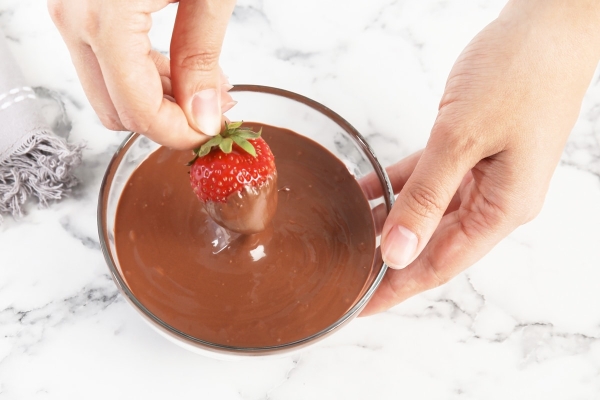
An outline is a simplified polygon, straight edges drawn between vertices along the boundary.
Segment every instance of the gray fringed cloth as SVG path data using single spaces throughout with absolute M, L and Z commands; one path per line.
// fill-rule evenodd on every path
M 4 35 L 0 30 L 0 224 L 2 220 L 2 214 L 12 214 L 15 218 L 23 215 L 22 206 L 30 197 L 37 197 L 40 207 L 46 207 L 50 201 L 61 199 L 77 182 L 73 174 L 73 167 L 80 163 L 82 146 L 67 144 L 65 140 L 54 135 L 50 130 L 42 116 L 35 91 L 31 87 L 26 86 L 21 72 L 7 45 Z

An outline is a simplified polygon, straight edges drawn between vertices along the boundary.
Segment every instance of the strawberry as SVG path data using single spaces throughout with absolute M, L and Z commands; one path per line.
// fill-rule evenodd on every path
M 272 217 L 277 203 L 276 176 L 274 157 L 267 143 L 260 137 L 262 129 L 257 132 L 242 126 L 242 122 L 226 123 L 224 131 L 211 139 L 194 152 L 195 158 L 191 161 L 190 180 L 194 192 L 204 205 L 209 214 L 219 224 L 231 230 L 241 233 L 254 233 L 263 230 Z

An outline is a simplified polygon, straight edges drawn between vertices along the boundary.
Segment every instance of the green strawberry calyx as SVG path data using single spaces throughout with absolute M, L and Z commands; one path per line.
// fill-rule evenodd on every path
M 254 132 L 251 128 L 246 127 L 242 127 L 243 121 L 239 121 L 237 122 L 225 122 L 225 129 L 219 134 L 213 137 L 197 149 L 193 151 L 194 159 L 189 162 L 188 166 L 193 164 L 195 160 L 208 154 L 213 148 L 218 146 L 223 153 L 231 153 L 234 142 L 245 151 L 254 157 L 257 156 L 255 149 L 249 140 L 260 138 L 262 131 L 262 127 L 258 132 Z

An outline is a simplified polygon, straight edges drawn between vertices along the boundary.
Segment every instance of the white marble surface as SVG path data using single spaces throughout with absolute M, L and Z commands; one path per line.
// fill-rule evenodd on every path
M 0 23 L 30 84 L 63 102 L 67 118 L 57 122 L 57 130 L 87 144 L 83 166 L 77 171 L 82 183 L 70 198 L 46 210 L 30 209 L 21 222 L 6 218 L 0 229 L 0 399 L 39 398 L 58 399 L 149 398 L 264 399 L 600 399 L 600 119 L 600 82 L 596 76 L 586 97 L 581 115 L 552 183 L 544 209 L 536 220 L 517 230 L 474 267 L 441 288 L 423 294 L 377 316 L 355 320 L 341 332 L 297 356 L 271 360 L 228 362 L 206 359 L 176 347 L 153 332 L 117 293 L 99 248 L 96 224 L 96 199 L 101 177 L 114 149 L 125 136 L 105 130 L 95 116 L 80 87 L 66 49 L 48 17 L 44 0 L 0 0 Z M 499 13 L 503 0 L 369 0 L 239 0 L 223 49 L 222 64 L 234 83 L 257 83 L 282 87 L 312 97 L 340 113 L 365 134 L 383 162 L 389 164 L 425 144 L 450 66 L 472 36 Z M 167 51 L 176 6 L 171 6 L 156 16 L 151 39 L 158 50 Z M 49 101 L 49 115 L 61 111 Z

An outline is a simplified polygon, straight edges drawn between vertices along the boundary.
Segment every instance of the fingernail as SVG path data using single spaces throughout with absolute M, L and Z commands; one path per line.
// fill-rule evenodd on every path
M 228 92 L 224 91 L 222 91 L 221 94 L 221 104 L 222 104 L 221 108 L 223 108 L 223 105 L 231 102 L 234 101 L 233 97 Z M 224 112 L 223 109 L 222 112 Z
M 195 94 L 192 99 L 192 113 L 198 129 L 203 133 L 207 135 L 214 136 L 220 132 L 221 126 L 221 112 L 217 90 L 213 89 L 205 89 Z
M 382 246 L 382 255 L 385 262 L 390 268 L 399 269 L 406 267 L 413 258 L 417 249 L 418 239 L 416 235 L 405 227 L 397 225 L 397 226 L 392 227 L 386 238 L 385 242 Z
M 231 108 L 237 104 L 237 101 L 230 101 L 222 106 L 222 112 L 224 113 L 231 109 Z

